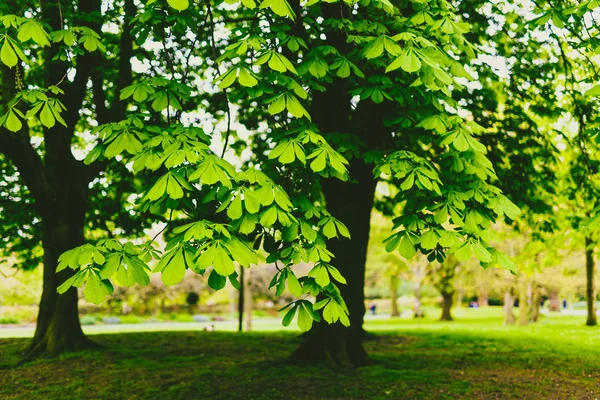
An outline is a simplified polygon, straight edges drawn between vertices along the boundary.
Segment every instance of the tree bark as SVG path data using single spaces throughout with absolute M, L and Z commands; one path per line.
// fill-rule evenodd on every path
M 526 275 L 522 275 L 520 279 L 519 292 L 519 325 L 523 326 L 527 325 L 529 321 L 528 308 L 528 287 Z
M 416 279 L 418 280 L 414 283 L 414 292 L 415 300 L 413 313 L 415 318 L 422 318 L 424 315 L 422 309 L 422 282 L 420 279 Z
M 314 363 L 330 360 L 339 365 L 359 366 L 367 364 L 368 356 L 362 345 L 364 336 L 363 323 L 365 311 L 364 296 L 365 267 L 370 230 L 371 210 L 373 206 L 376 183 L 372 164 L 368 164 L 362 159 L 364 152 L 384 148 L 385 136 L 390 133 L 390 128 L 385 126 L 384 119 L 390 115 L 390 104 L 376 104 L 368 100 L 361 100 L 357 107 L 353 109 L 351 89 L 348 85 L 348 80 L 336 79 L 321 92 L 314 91 L 311 111 L 313 121 L 326 138 L 339 137 L 339 133 L 350 134 L 360 142 L 360 154 L 354 154 L 350 156 L 349 172 L 350 180 L 345 182 L 335 178 L 326 179 L 321 183 L 328 211 L 347 226 L 352 236 L 351 240 L 345 239 L 330 240 L 327 244 L 328 248 L 335 256 L 331 263 L 342 273 L 348 283 L 338 286 L 349 311 L 350 327 L 343 327 L 340 323 L 328 324 L 324 321 L 313 324 L 313 328 L 305 336 L 302 344 L 292 356 L 292 360 L 297 362 Z M 345 33 L 333 30 L 326 35 L 326 43 L 336 47 L 342 54 L 351 51 Z M 341 9 L 345 14 L 351 12 L 347 5 L 331 4 L 321 4 L 321 15 L 325 18 L 339 18 Z
M 400 314 L 398 309 L 397 298 L 398 282 L 398 278 L 394 275 L 390 276 L 390 301 L 391 305 L 390 310 L 390 316 L 393 317 L 399 317 Z
M 487 290 L 486 290 L 483 289 L 478 292 L 478 307 L 488 307 L 489 305 L 488 300 L 489 302 L 489 296 Z
M 451 315 L 451 310 L 453 303 L 454 292 L 442 292 L 442 313 L 440 319 L 440 321 L 452 321 L 453 319 Z
M 249 269 L 245 272 L 246 276 L 245 278 L 246 282 L 244 290 L 245 292 L 244 299 L 245 324 L 245 330 L 249 332 L 252 330 L 252 321 L 253 301 L 253 297 L 251 281 L 251 272 L 253 272 Z
M 240 273 L 239 278 L 240 287 L 238 295 L 238 332 L 243 332 L 243 322 L 245 303 L 245 288 L 246 284 L 244 274 L 245 276 L 244 267 L 240 265 Z
M 46 356 L 53 357 L 65 351 L 75 351 L 91 346 L 92 342 L 86 337 L 81 329 L 78 312 L 78 303 L 77 288 L 71 288 L 64 295 L 57 294 L 57 287 L 74 273 L 73 269 L 68 268 L 57 274 L 58 257 L 65 251 L 84 243 L 83 231 L 86 206 L 87 188 L 72 182 L 70 189 L 62 188 L 65 202 L 62 206 L 56 208 L 54 217 L 46 215 L 43 221 L 42 243 L 44 252 L 43 281 L 43 290 L 40 303 L 35 334 L 25 354 L 25 360 L 39 356 Z M 74 192 L 79 192 L 79 196 L 70 194 Z
M 513 311 L 514 305 L 514 296 L 511 288 L 505 292 L 503 309 L 504 307 L 504 325 L 514 325 L 516 321 Z
M 595 268 L 594 251 L 595 243 L 591 238 L 587 237 L 585 238 L 586 274 L 587 285 L 586 288 L 587 312 L 587 317 L 586 326 L 597 326 L 596 305 L 595 276 Z
M 540 288 L 535 285 L 532 285 L 531 290 L 531 298 L 530 313 L 529 317 L 530 321 L 534 323 L 539 321 L 540 313 L 540 305 L 541 297 Z
M 356 183 L 328 180 L 324 186 L 328 210 L 348 227 L 353 237 L 349 240 L 345 239 L 333 240 L 328 243 L 328 248 L 336 257 L 332 261 L 346 279 L 348 284 L 338 286 L 349 310 L 350 327 L 344 327 L 340 324 L 315 323 L 296 352 L 292 355 L 292 359 L 299 362 L 312 363 L 330 360 L 337 364 L 350 364 L 358 367 L 367 364 L 368 356 L 362 345 L 364 332 L 362 327 L 365 313 L 364 294 L 365 267 L 369 237 L 370 219 L 376 183 L 371 166 L 366 164 L 360 159 L 352 159 L 349 172 Z
M 561 310 L 561 304 L 560 300 L 559 293 L 557 290 L 553 290 L 549 292 L 549 311 L 552 312 L 560 312 Z

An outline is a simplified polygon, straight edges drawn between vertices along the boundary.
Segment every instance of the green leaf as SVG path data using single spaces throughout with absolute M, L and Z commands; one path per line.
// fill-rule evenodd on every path
M 335 280 L 342 284 L 346 284 L 347 283 L 346 279 L 342 276 L 338 269 L 330 265 L 327 265 L 327 267 L 328 271 Z
M 168 179 L 169 179 L 169 175 L 167 174 L 168 175 L 163 175 L 153 186 L 147 195 L 147 198 L 152 201 L 157 200 L 163 196 L 166 191 Z
M 82 272 L 77 272 L 79 273 L 75 274 L 63 282 L 57 289 L 57 293 L 62 294 L 64 294 L 73 284 L 78 278 L 79 276 Z
M 310 241 L 315 241 L 317 238 L 317 231 L 314 229 L 307 223 L 303 221 L 301 221 L 300 226 L 302 235 L 307 239 Z
M 258 81 L 254 75 L 249 70 L 245 68 L 241 68 L 239 72 L 239 76 L 238 80 L 241 85 L 247 87 L 252 87 L 258 84 Z
M 402 52 L 400 56 L 398 57 L 387 67 L 385 73 L 390 72 L 400 68 L 407 72 L 412 73 L 420 70 L 422 64 L 419 58 L 412 49 L 407 49 Z
M 260 5 L 259 9 L 270 8 L 276 14 L 280 16 L 286 16 L 292 19 L 295 19 L 295 13 L 289 3 L 285 0 L 264 0 Z
M 404 235 L 400 240 L 399 244 L 398 245 L 398 250 L 401 256 L 408 259 L 412 258 L 416 253 L 416 251 L 415 247 L 413 243 L 408 236 L 409 235 Z
M 100 304 L 110 293 L 106 287 L 101 281 L 94 271 L 90 271 L 87 276 L 87 281 L 84 288 L 84 296 L 86 300 L 92 303 L 96 304 Z
M 288 326 L 290 325 L 295 315 L 297 308 L 298 308 L 297 305 L 294 305 L 286 314 L 282 320 L 282 325 L 287 327 Z
M 174 285 L 182 281 L 185 275 L 186 271 L 186 267 L 183 252 L 178 250 L 174 256 L 171 259 L 162 272 L 162 280 L 165 285 L 168 286 Z
M 458 260 L 459 261 L 465 261 L 470 259 L 473 255 L 473 246 L 468 242 L 464 244 L 464 245 L 454 252 L 454 254 Z
M 9 109 L 5 123 L 6 128 L 9 130 L 13 132 L 17 132 L 18 131 L 22 128 L 22 124 L 20 120 L 17 116 L 13 109 Z
M 215 247 L 214 254 L 213 268 L 220 274 L 224 276 L 228 276 L 235 272 L 235 267 L 231 259 L 224 248 L 219 245 Z
M 420 243 L 423 248 L 423 249 L 430 250 L 436 248 L 438 241 L 438 236 L 435 232 L 434 230 L 429 230 L 422 235 Z
M 188 8 L 189 6 L 189 1 L 187 0 L 167 0 L 168 4 L 173 8 L 179 11 L 182 11 Z
M 291 269 L 288 269 L 287 278 L 288 288 L 293 295 L 299 298 L 302 294 L 302 288 L 297 278 L 294 273 Z
M 585 96 L 588 97 L 593 97 L 600 96 L 600 85 L 597 85 L 593 87 L 585 92 Z
M 492 261 L 492 256 L 486 248 L 479 243 L 476 243 L 473 247 L 474 255 L 475 253 L 476 258 L 480 260 L 481 262 L 488 263 Z
M 213 270 L 209 276 L 208 281 L 208 286 L 215 290 L 220 290 L 224 288 L 226 284 L 227 278 L 224 276 L 220 275 L 217 271 L 213 269 Z
M 18 60 L 17 54 L 9 42 L 7 38 L 5 38 L 1 49 L 0 50 L 0 59 L 4 64 L 10 68 L 14 67 L 17 64 Z
M 298 308 L 298 325 L 301 331 L 303 332 L 307 332 L 312 326 L 313 320 L 310 315 L 308 311 L 307 311 L 302 304 Z

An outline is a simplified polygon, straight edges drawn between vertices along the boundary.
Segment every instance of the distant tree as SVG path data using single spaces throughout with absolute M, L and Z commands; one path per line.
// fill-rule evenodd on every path
M 451 312 L 454 303 L 455 291 L 455 278 L 458 272 L 459 272 L 460 264 L 455 256 L 450 255 L 442 262 L 433 262 L 428 265 L 428 277 L 442 296 L 442 301 L 441 305 L 442 311 L 440 318 L 441 321 L 452 321 L 453 319 Z

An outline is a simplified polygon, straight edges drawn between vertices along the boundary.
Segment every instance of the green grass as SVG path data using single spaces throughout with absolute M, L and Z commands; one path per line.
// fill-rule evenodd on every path
M 0 399 L 369 399 L 593 399 L 600 398 L 600 328 L 585 328 L 580 317 L 547 317 L 537 324 L 524 327 L 504 327 L 501 323 L 501 310 L 462 310 L 456 312 L 457 322 L 440 323 L 430 319 L 369 319 L 366 328 L 376 334 L 366 344 L 374 364 L 354 371 L 338 370 L 327 367 L 300 367 L 286 363 L 286 358 L 300 342 L 296 332 L 257 332 L 240 334 L 227 332 L 154 332 L 101 335 L 93 337 L 103 348 L 83 353 L 66 355 L 57 360 L 44 360 L 0 371 Z M 18 350 L 26 343 L 25 339 L 0 339 L 0 362 L 9 363 L 18 359 Z M 266 319 L 268 330 L 275 327 Z

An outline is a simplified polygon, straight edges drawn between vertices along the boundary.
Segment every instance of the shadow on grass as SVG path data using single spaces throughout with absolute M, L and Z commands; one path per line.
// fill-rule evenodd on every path
M 444 326 L 432 325 L 431 329 L 408 329 L 403 331 L 378 333 L 365 344 L 375 363 L 350 373 L 317 366 L 295 366 L 285 361 L 299 343 L 299 335 L 291 333 L 154 332 L 96 336 L 95 340 L 104 345 L 104 349 L 64 355 L 57 360 L 41 360 L 19 367 L 6 370 L 0 374 L 0 399 L 62 399 L 66 397 L 77 399 L 188 399 L 192 398 L 233 399 L 450 399 L 458 397 L 479 399 L 498 398 L 594 398 L 600 376 L 600 358 L 593 342 L 572 343 L 565 334 L 580 340 L 589 334 L 584 329 L 560 328 L 552 335 L 542 329 L 547 335 L 543 338 L 536 329 L 518 330 L 491 327 L 485 324 L 448 324 Z M 9 363 L 18 358 L 19 351 L 26 342 L 22 339 L 0 340 L 0 363 Z

